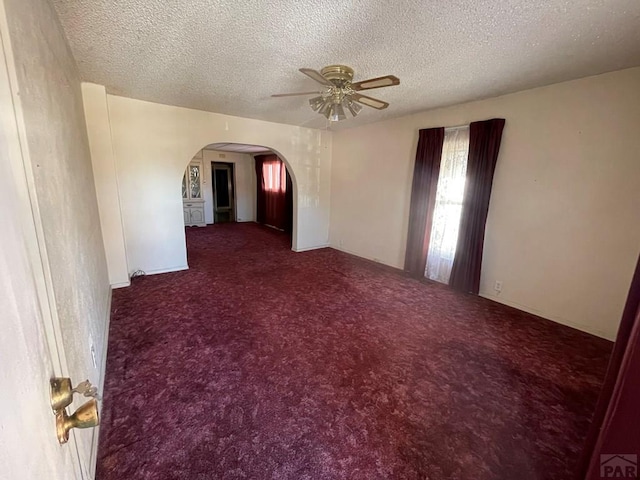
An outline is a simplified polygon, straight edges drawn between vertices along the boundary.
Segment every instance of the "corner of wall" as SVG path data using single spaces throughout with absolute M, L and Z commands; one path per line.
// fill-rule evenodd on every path
M 87 133 L 92 164 L 99 214 L 110 285 L 116 288 L 129 285 L 128 264 L 120 200 L 116 161 L 112 138 L 111 125 L 106 89 L 104 86 L 92 83 L 82 82 L 81 87 Z

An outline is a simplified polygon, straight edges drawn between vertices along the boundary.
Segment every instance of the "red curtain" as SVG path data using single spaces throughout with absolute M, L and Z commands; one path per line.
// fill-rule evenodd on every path
M 409 226 L 405 259 L 405 270 L 415 277 L 420 278 L 424 277 L 433 214 L 444 139 L 444 128 L 420 129 L 413 178 L 409 219 Z
M 640 317 L 640 260 L 639 258 L 632 281 L 606 376 L 587 439 L 578 476 L 580 480 L 593 480 L 603 478 L 600 471 L 601 463 L 609 458 L 600 455 L 611 455 L 640 454 L 640 380 Z M 626 461 L 620 461 L 620 465 L 631 465 Z M 625 476 L 620 478 L 638 478 Z
M 475 294 L 479 292 L 482 257 L 485 229 L 493 180 L 505 119 L 493 119 L 485 121 L 470 123 L 469 150 L 464 198 L 462 210 L 456 251 L 449 283 L 456 290 Z
M 255 157 L 255 163 L 257 183 L 257 222 L 265 224 L 286 231 L 291 231 L 292 197 L 291 180 L 284 164 L 276 155 L 261 155 Z

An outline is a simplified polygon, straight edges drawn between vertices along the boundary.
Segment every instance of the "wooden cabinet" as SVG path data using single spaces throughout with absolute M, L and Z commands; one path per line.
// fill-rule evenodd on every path
M 204 208 L 204 204 L 202 203 L 185 203 L 183 206 L 184 221 L 186 226 L 205 226 Z
M 183 176 L 182 185 L 183 210 L 184 218 L 184 222 L 186 226 L 205 226 L 204 204 L 203 191 L 203 161 L 195 158 L 188 166 Z

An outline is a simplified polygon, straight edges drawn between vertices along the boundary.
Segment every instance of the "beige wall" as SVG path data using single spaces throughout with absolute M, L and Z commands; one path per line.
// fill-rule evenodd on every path
M 30 164 L 25 158 L 21 145 L 24 133 L 19 99 L 16 94 L 15 70 L 4 7 L 4 3 L 0 1 L 0 221 L 2 231 L 0 237 L 0 409 L 0 479 L 26 479 L 74 480 L 82 478 L 73 437 L 67 449 L 61 448 L 56 439 L 51 408 L 48 403 L 50 378 L 62 371 L 61 361 L 57 358 L 54 332 L 46 290 L 43 286 L 43 263 L 39 254 L 38 239 L 27 179 Z
M 254 159 L 248 154 L 235 153 L 231 152 L 221 152 L 210 150 L 203 150 L 203 157 L 205 164 L 205 169 L 203 178 L 204 184 L 205 216 L 205 220 L 208 225 L 214 223 L 212 179 L 211 163 L 216 162 L 231 163 L 234 165 L 235 187 L 235 202 L 236 220 L 239 222 L 248 222 L 255 221 L 256 197 L 256 180 Z M 223 158 L 219 157 L 223 154 Z
M 36 199 L 36 215 L 42 227 L 41 250 L 46 263 L 45 270 L 51 282 L 51 295 L 60 328 L 68 375 L 76 382 L 89 378 L 95 384 L 100 384 L 107 334 L 110 294 L 90 156 L 89 152 L 78 73 L 53 8 L 46 0 L 4 0 L 8 22 L 25 136 L 24 155 L 30 160 Z M 92 443 L 95 431 L 86 430 L 76 434 L 83 463 L 89 469 Z
M 400 268 L 404 261 L 412 172 L 419 128 L 453 126 L 494 117 L 504 117 L 506 122 L 494 183 L 487 226 L 480 295 L 607 338 L 614 338 L 640 245 L 640 67 L 490 99 L 431 111 L 335 133 L 333 140 L 330 237 L 332 246 Z M 498 297 L 493 289 L 495 280 L 503 281 L 503 291 Z
M 294 214 L 293 249 L 299 251 L 328 246 L 329 235 L 331 155 L 331 136 L 329 132 L 152 103 L 106 94 L 104 87 L 84 89 L 85 103 L 99 103 L 104 101 L 94 97 L 106 97 L 107 108 L 101 114 L 109 117 L 92 125 L 109 122 L 115 169 L 96 168 L 96 183 L 117 183 L 117 197 L 114 189 L 98 191 L 100 205 L 110 205 L 115 213 L 115 205 L 118 201 L 124 234 L 127 265 L 130 273 L 141 269 L 148 274 L 186 269 L 187 264 L 181 191 L 181 181 L 184 170 L 194 155 L 205 146 L 214 143 L 238 143 L 265 146 L 274 150 L 288 163 L 294 184 Z M 110 245 L 110 231 L 105 236 L 106 251 L 117 251 L 117 246 Z M 89 136 L 106 136 L 107 128 L 90 131 Z M 99 158 L 93 162 L 108 161 L 108 154 Z M 102 175 L 114 177 L 105 180 Z
M 87 131 L 89 143 L 99 210 L 99 214 L 108 269 L 110 285 L 115 288 L 126 286 L 130 284 L 119 198 L 115 161 L 112 145 L 111 130 L 105 90 L 103 86 L 89 83 L 82 83 L 82 90 Z

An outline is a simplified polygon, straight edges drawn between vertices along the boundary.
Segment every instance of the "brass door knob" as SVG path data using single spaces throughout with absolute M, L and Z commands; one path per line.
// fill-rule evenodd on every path
M 73 390 L 70 378 L 54 378 L 50 380 L 51 403 L 52 409 L 56 412 L 65 408 L 72 403 L 73 397 Z
M 69 417 L 64 408 L 56 414 L 56 427 L 58 440 L 62 444 L 67 443 L 69 436 L 69 431 L 73 428 L 91 428 L 99 425 L 99 418 L 97 402 L 95 399 L 91 399 L 79 408 Z
M 99 422 L 98 410 L 96 398 L 98 398 L 97 388 L 95 387 L 87 380 L 79 384 L 73 389 L 70 378 L 54 378 L 50 380 L 51 394 L 51 405 L 56 417 L 56 422 L 57 438 L 61 444 L 67 443 L 69 436 L 69 431 L 73 428 L 89 428 L 97 426 Z M 72 402 L 74 393 L 78 393 L 88 397 L 94 397 L 80 407 L 70 417 L 65 410 Z

